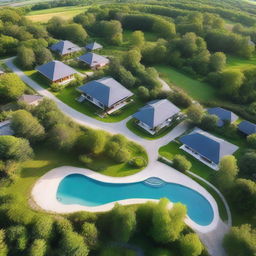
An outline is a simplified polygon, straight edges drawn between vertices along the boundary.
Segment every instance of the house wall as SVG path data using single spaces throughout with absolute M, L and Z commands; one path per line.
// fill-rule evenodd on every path
M 69 75 L 71 76 L 67 76 L 57 80 L 51 82 L 56 83 L 62 83 L 66 81 L 71 80 L 74 78 L 74 75 Z

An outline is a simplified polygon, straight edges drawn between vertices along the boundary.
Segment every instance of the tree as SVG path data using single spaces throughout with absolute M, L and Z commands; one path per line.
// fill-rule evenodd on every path
M 180 246 L 182 254 L 182 256 L 197 256 L 201 255 L 203 248 L 203 246 L 197 234 L 193 233 L 189 233 L 184 236 L 181 237 L 180 242 Z
M 224 156 L 221 160 L 219 166 L 219 170 L 215 175 L 215 181 L 221 189 L 229 189 L 233 186 L 234 186 L 235 179 L 237 175 L 239 170 L 237 165 L 237 161 L 235 157 L 231 155 L 227 156 Z
M 145 42 L 144 33 L 141 31 L 134 31 L 131 36 L 131 43 L 133 47 L 136 47 L 140 49 L 144 46 Z
M 38 239 L 34 240 L 30 248 L 29 253 L 28 255 L 31 256 L 44 256 L 46 255 L 47 245 L 45 241 L 46 240 L 41 239 Z
M 7 160 L 24 161 L 32 157 L 33 155 L 33 151 L 28 142 L 26 139 L 18 138 L 11 136 L 0 136 L 0 158 L 3 160 Z
M 188 109 L 187 111 L 187 115 L 190 120 L 195 124 L 196 124 L 200 123 L 204 114 L 204 110 L 202 106 L 199 104 L 192 104 Z
M 34 66 L 36 62 L 35 54 L 34 53 L 33 49 L 22 46 L 18 50 L 17 58 L 20 65 L 25 69 L 32 69 Z
M 250 134 L 252 135 L 247 136 L 247 141 L 250 146 L 251 147 L 255 149 L 256 149 L 256 133 L 254 134 Z
M 72 149 L 76 142 L 78 135 L 78 134 L 77 130 L 71 127 L 66 124 L 58 124 L 54 126 L 53 126 L 49 133 L 48 139 L 51 144 L 55 147 L 61 150 L 65 150 L 67 151 Z
M 12 73 L 8 73 L 3 75 L 0 77 L 0 99 L 4 102 L 10 100 L 14 100 L 18 98 L 24 93 L 26 86 L 23 82 L 16 74 Z
M 189 107 L 192 103 L 192 101 L 190 97 L 183 91 L 181 90 L 173 90 L 175 91 L 171 92 L 168 98 L 168 99 L 176 105 L 180 107 L 185 108 Z
M 223 70 L 224 66 L 225 68 L 226 62 L 226 55 L 222 52 L 216 52 L 212 54 L 210 58 L 210 68 L 213 72 L 217 72 Z
M 47 217 L 46 216 L 42 217 L 36 217 L 33 223 L 32 234 L 35 239 L 40 239 L 49 240 L 52 234 L 53 223 L 53 219 L 51 217 Z
M 228 255 L 229 256 L 234 256 L 232 255 L 241 256 L 245 256 L 243 255 L 250 256 L 254 256 L 256 253 L 256 242 L 255 244 L 256 238 L 256 230 L 252 228 L 249 224 L 245 224 L 239 227 L 232 227 L 230 232 L 225 236 L 224 241 L 224 246 Z
M 200 126 L 203 130 L 213 131 L 217 127 L 218 117 L 215 115 L 205 114 L 202 118 Z
M 122 27 L 121 23 L 117 20 L 105 21 L 104 20 L 100 22 L 98 28 L 98 32 L 104 37 L 111 43 L 118 45 L 122 43 Z
M 164 244 L 167 244 L 176 240 L 179 238 L 181 232 L 185 226 L 184 221 L 184 219 L 186 215 L 186 210 L 185 206 L 182 205 L 178 203 L 179 204 L 174 204 L 171 210 L 168 209 L 169 200 L 167 199 L 161 199 L 158 204 L 158 206 L 153 209 L 151 230 L 150 232 L 152 237 L 156 242 Z
M 141 59 L 141 53 L 137 50 L 133 50 L 135 49 L 128 51 L 126 55 L 123 58 L 124 65 L 128 68 L 127 69 L 131 70 L 132 72 L 136 71 L 138 66 L 139 66 Z
M 37 65 L 41 65 L 49 62 L 53 60 L 53 57 L 49 49 L 42 47 L 44 48 L 39 49 L 35 51 L 36 63 Z
M 0 256 L 7 256 L 8 254 L 8 248 L 5 241 L 5 231 L 2 229 L 0 229 Z
M 130 208 L 131 209 L 128 209 L 121 205 L 117 204 L 116 204 L 109 214 L 110 218 L 111 229 L 110 232 L 112 238 L 116 241 L 124 242 L 128 242 L 129 239 L 135 230 L 136 224 L 136 219 L 134 209 Z
M 221 73 L 220 81 L 221 85 L 221 93 L 222 91 L 223 95 L 230 96 L 234 96 L 237 94 L 239 89 L 243 83 L 244 79 L 244 75 L 241 71 L 237 70 L 226 70 Z
M 17 225 L 19 226 L 12 226 L 8 228 L 6 233 L 7 237 L 7 241 L 10 247 L 14 253 L 13 255 L 18 255 L 15 253 L 19 252 L 21 252 L 23 251 L 27 248 L 28 238 L 27 230 L 26 230 L 25 226 Z
M 239 178 L 241 179 L 237 179 L 232 194 L 232 198 L 238 210 L 239 211 L 244 214 L 249 214 L 254 215 L 256 212 L 256 182 L 255 182 L 251 180 L 243 179 Z
M 144 86 L 139 86 L 137 90 L 138 95 L 141 99 L 146 100 L 148 100 L 150 96 L 150 92 L 149 92 L 148 88 L 147 88 Z
M 33 117 L 30 113 L 25 110 L 18 110 L 12 115 L 11 126 L 11 127 L 17 136 L 22 137 L 27 139 L 31 142 L 35 142 L 41 140 L 44 136 L 45 135 L 44 128 L 35 117 Z
M 63 236 L 60 242 L 61 255 L 70 256 L 87 256 L 89 253 L 89 251 L 86 245 L 85 245 L 83 237 L 75 232 L 72 231 L 68 231 L 64 233 L 63 232 Z
M 152 29 L 153 31 L 157 33 L 162 37 L 168 39 L 170 39 L 174 37 L 176 33 L 175 24 L 168 21 L 166 21 L 162 19 L 157 19 L 154 23 Z
M 178 155 L 178 154 L 174 156 L 173 161 L 173 167 L 178 170 L 182 172 L 189 171 L 192 166 L 191 162 L 184 156 L 182 155 Z
M 11 53 L 15 53 L 16 47 L 18 46 L 18 42 L 19 42 L 17 39 L 10 36 L 2 35 L 0 35 L 0 55 L 11 54 Z
M 98 232 L 96 227 L 95 224 L 87 222 L 86 222 L 82 225 L 82 229 L 81 233 L 82 235 L 85 239 L 85 243 L 91 248 L 96 246 L 98 242 Z
M 124 163 L 129 161 L 131 156 L 131 155 L 128 149 L 122 148 L 118 150 L 114 157 L 114 160 L 118 163 Z
M 64 38 L 68 40 L 71 40 L 77 43 L 78 43 L 82 44 L 86 42 L 87 36 L 88 36 L 87 33 L 84 29 L 80 24 L 68 24 L 64 26 L 61 28 L 57 28 L 61 30 L 62 36 Z
M 255 174 L 256 158 L 256 153 L 253 151 L 249 151 L 242 155 L 240 159 L 239 158 L 239 163 L 238 163 L 240 171 L 243 175 L 253 175 L 254 172 Z

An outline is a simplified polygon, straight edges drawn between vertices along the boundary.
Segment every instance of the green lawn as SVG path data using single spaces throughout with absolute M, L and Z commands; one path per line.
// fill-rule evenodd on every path
M 256 56 L 251 57 L 253 58 L 247 59 L 229 55 L 228 57 L 227 55 L 227 65 L 226 69 L 237 69 L 241 70 L 252 67 L 256 67 Z
M 216 90 L 210 85 L 208 84 L 192 78 L 185 74 L 169 66 L 163 65 L 158 65 L 154 66 L 163 78 L 172 85 L 181 88 L 188 93 L 188 95 L 195 99 L 199 101 L 204 101 L 204 102 L 216 100 L 218 99 Z
M 182 144 L 178 142 L 174 141 L 171 142 L 164 146 L 159 149 L 159 154 L 164 157 L 170 160 L 172 160 L 174 156 L 174 155 L 179 154 L 186 156 L 187 159 L 191 162 L 192 166 L 191 171 L 196 174 L 209 181 L 211 176 L 214 172 L 211 168 L 205 165 L 186 152 L 179 148 Z
M 164 128 L 157 133 L 158 134 L 152 135 L 139 126 L 135 123 L 135 119 L 130 119 L 126 124 L 127 128 L 137 135 L 145 139 L 151 140 L 158 139 L 164 136 L 170 132 L 180 121 L 174 122 L 171 126 L 167 127 Z

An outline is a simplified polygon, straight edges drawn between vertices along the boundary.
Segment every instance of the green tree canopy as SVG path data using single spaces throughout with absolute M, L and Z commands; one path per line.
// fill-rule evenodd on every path
M 191 233 L 181 237 L 180 242 L 180 249 L 181 247 L 182 256 L 197 256 L 201 255 L 203 248 L 203 246 L 197 234 Z

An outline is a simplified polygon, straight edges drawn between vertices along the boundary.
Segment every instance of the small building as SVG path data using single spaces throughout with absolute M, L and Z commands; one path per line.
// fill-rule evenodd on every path
M 0 70 L 0 76 L 5 74 L 6 73 L 2 70 Z
M 222 157 L 228 155 L 232 155 L 238 148 L 237 146 L 230 143 L 220 138 L 214 136 L 209 133 L 197 128 L 195 128 L 192 132 L 187 135 L 182 136 L 179 140 L 184 144 L 180 148 L 182 149 L 197 159 L 211 168 L 215 170 L 219 170 L 219 163 Z
M 94 69 L 98 69 L 102 67 L 103 67 L 109 63 L 109 59 L 103 56 L 97 54 L 95 53 L 89 52 L 85 54 L 79 57 L 78 56 L 78 60 L 82 61 L 83 62 L 89 66 L 90 68 Z
M 246 135 L 250 135 L 256 133 L 256 124 L 250 122 L 246 120 L 244 121 L 242 121 L 238 126 L 238 130 Z
M 94 80 L 87 83 L 77 88 L 77 90 L 81 93 L 81 97 L 78 98 L 78 101 L 81 102 L 87 100 L 102 109 L 109 114 L 121 108 L 127 104 L 130 100 L 133 95 L 133 93 L 127 89 L 114 79 L 110 77 L 105 77 L 98 80 Z
M 29 95 L 25 94 L 21 96 L 18 100 L 20 102 L 28 104 L 26 105 L 36 106 L 43 100 L 43 96 L 39 95 Z
M 222 127 L 223 126 L 225 122 L 233 123 L 234 122 L 238 119 L 238 116 L 231 111 L 224 109 L 220 107 L 213 107 L 215 108 L 210 108 L 208 109 L 208 113 L 212 115 L 216 115 L 218 118 L 217 126 L 220 127 Z
M 81 48 L 75 44 L 67 40 L 62 40 L 64 41 L 60 41 L 57 43 L 53 44 L 50 48 L 52 51 L 57 52 L 60 56 L 64 56 L 69 55 L 76 52 L 81 51 Z
M 91 42 L 93 43 L 90 43 L 85 46 L 86 50 L 91 51 L 102 49 L 104 47 L 102 45 L 96 42 Z
M 138 112 L 133 115 L 138 125 L 148 132 L 153 135 L 163 128 L 168 126 L 176 119 L 178 114 L 180 111 L 180 109 L 170 102 L 170 101 L 166 99 L 161 99 L 163 100 L 155 100 L 150 102 L 145 106 L 141 108 Z
M 8 120 L 0 122 L 0 136 L 7 135 L 14 135 L 14 133 L 12 129 L 11 128 L 11 124 L 10 120 Z
M 56 83 L 65 84 L 69 82 L 74 79 L 74 74 L 78 72 L 77 71 L 62 62 L 55 60 L 37 67 L 36 68 L 37 71 L 47 78 L 53 83 Z

